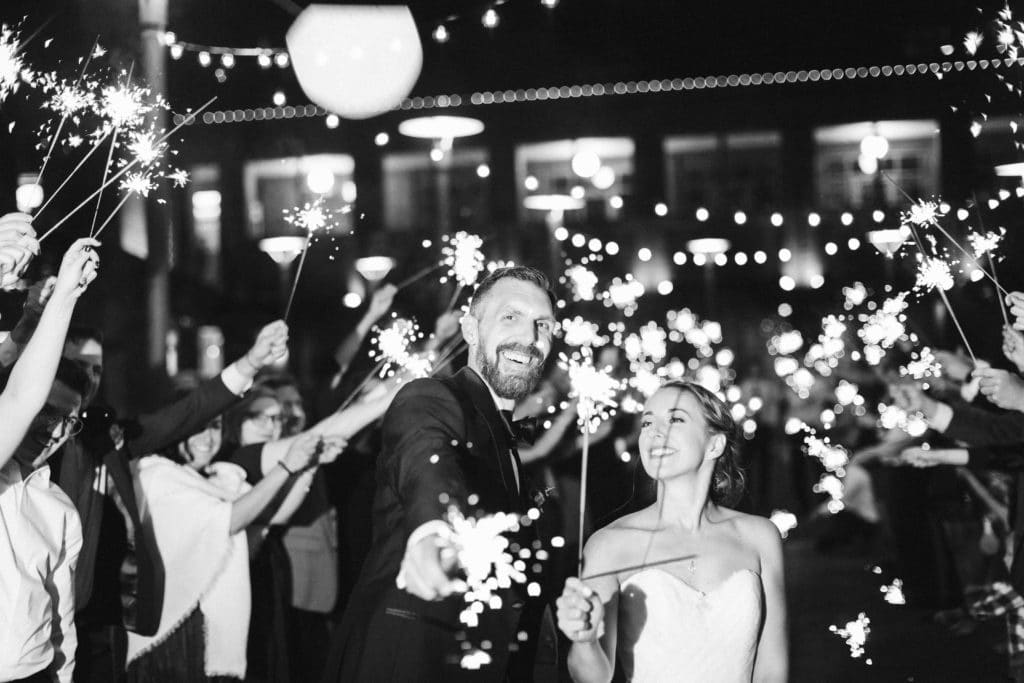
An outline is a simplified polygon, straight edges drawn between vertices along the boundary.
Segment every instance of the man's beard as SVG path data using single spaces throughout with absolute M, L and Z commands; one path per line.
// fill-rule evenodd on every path
M 496 394 L 501 398 L 518 401 L 530 394 L 540 381 L 542 374 L 545 357 L 537 348 L 510 342 L 497 347 L 493 361 L 487 357 L 482 345 L 477 349 L 477 359 L 481 374 Z M 537 362 L 528 366 L 527 371 L 521 374 L 503 374 L 499 368 L 501 354 L 505 351 L 509 351 L 531 357 Z

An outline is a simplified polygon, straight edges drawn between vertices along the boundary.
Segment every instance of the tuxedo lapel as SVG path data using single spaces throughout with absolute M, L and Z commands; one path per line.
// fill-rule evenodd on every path
M 508 500 L 509 511 L 522 512 L 522 471 L 508 424 L 502 416 L 486 384 L 476 372 L 468 368 L 463 368 L 453 378 L 459 385 L 469 400 L 473 415 L 467 413 L 466 419 L 475 423 L 488 435 L 490 447 L 486 449 L 485 457 L 490 457 L 501 476 Z M 517 486 L 517 476 L 512 467 L 519 467 L 520 486 Z

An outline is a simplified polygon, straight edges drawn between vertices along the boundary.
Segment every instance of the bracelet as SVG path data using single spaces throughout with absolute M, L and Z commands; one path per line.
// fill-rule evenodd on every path
M 294 476 L 296 473 L 288 468 L 285 464 L 283 459 L 279 460 L 277 464 L 290 476 Z

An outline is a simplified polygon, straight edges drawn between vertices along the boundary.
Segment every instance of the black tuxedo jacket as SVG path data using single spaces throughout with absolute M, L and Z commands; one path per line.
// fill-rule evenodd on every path
M 477 627 L 468 630 L 458 619 L 466 601 L 459 594 L 437 602 L 424 601 L 396 587 L 395 582 L 410 534 L 424 523 L 443 518 L 451 505 L 456 505 L 465 515 L 503 511 L 524 515 L 533 504 L 529 487 L 520 468 L 521 486 L 518 491 L 510 464 L 514 441 L 484 381 L 473 371 L 465 368 L 450 378 L 415 380 L 400 391 L 384 417 L 373 513 L 373 542 L 334 641 L 325 681 L 501 681 L 558 680 L 554 627 L 543 596 L 529 597 L 523 584 L 501 591 L 502 608 L 485 610 Z M 474 671 L 463 670 L 459 663 L 465 642 L 479 648 L 487 640 L 492 663 Z M 538 523 L 531 523 L 510 538 L 514 546 L 536 549 L 541 538 Z M 530 559 L 528 580 L 542 583 Z
M 142 529 L 130 465 L 132 459 L 155 453 L 183 440 L 199 431 L 211 420 L 236 402 L 238 398 L 216 377 L 202 383 L 193 391 L 179 400 L 155 411 L 124 422 L 125 444 L 120 450 L 93 445 L 91 449 L 77 439 L 66 443 L 61 455 L 59 484 L 75 505 L 82 520 L 83 542 L 75 578 L 77 611 L 84 615 L 117 613 L 124 628 L 142 635 L 154 635 L 157 630 L 162 609 L 163 591 L 163 568 L 157 549 Z M 119 605 L 89 605 L 98 556 L 104 552 L 100 542 L 104 518 L 105 481 L 98 480 L 101 464 L 105 466 L 134 528 L 134 548 L 121 566 Z

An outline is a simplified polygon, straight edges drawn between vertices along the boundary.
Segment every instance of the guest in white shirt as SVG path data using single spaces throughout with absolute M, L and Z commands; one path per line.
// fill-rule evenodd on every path
M 81 367 L 62 358 L 44 408 L 37 414 L 11 460 L 0 469 L 0 606 L 0 681 L 57 681 L 71 683 L 77 637 L 74 624 L 74 574 L 82 541 L 81 521 L 69 498 L 51 481 L 47 458 L 81 427 L 78 412 L 89 387 L 89 377 Z

